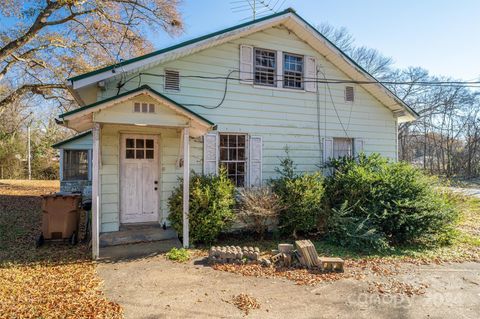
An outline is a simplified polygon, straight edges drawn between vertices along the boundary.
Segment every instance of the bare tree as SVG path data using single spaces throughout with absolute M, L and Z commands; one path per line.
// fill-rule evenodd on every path
M 122 59 L 148 52 L 153 48 L 146 38 L 147 28 L 160 28 L 170 34 L 174 34 L 182 30 L 182 23 L 178 8 L 179 0 L 46 0 L 38 1 L 16 0 L 8 0 L 0 2 L 0 16 L 14 18 L 19 21 L 5 30 L 0 31 L 0 84 L 3 88 L 4 94 L 0 95 L 0 112 L 17 100 L 27 95 L 40 95 L 46 99 L 53 99 L 60 105 L 66 105 L 73 100 L 65 90 L 64 80 L 71 75 L 89 71 L 102 65 L 114 63 Z

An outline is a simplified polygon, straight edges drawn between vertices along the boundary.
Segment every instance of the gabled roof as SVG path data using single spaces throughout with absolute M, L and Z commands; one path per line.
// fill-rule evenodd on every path
M 69 138 L 56 143 L 52 145 L 52 148 L 60 148 L 60 146 L 62 146 L 68 143 L 72 142 L 81 138 L 87 136 L 91 134 L 91 130 L 89 130 L 82 133 L 80 133 Z
M 375 82 L 368 84 L 359 84 L 366 90 L 392 111 L 402 121 L 414 120 L 419 115 L 391 91 L 371 75 L 362 67 L 325 37 L 315 28 L 296 13 L 292 8 L 252 21 L 241 24 L 209 34 L 135 58 L 131 59 L 71 78 L 69 84 L 73 90 L 90 85 L 117 76 L 122 73 L 130 73 L 151 67 L 158 64 L 177 59 L 183 56 L 192 54 L 201 50 L 215 46 L 253 33 L 271 27 L 282 24 L 295 33 L 342 71 L 355 81 L 368 82 Z
M 145 92 L 145 91 L 157 96 L 157 98 L 163 100 L 174 107 L 182 113 L 187 116 L 195 119 L 201 122 L 207 126 L 214 126 L 214 123 L 187 108 L 153 89 L 147 85 L 142 85 L 142 86 L 115 96 L 110 97 L 106 99 L 87 105 L 59 115 L 59 117 L 63 119 L 67 119 L 77 114 L 81 114 L 94 112 L 98 108 L 111 102 L 124 99 L 125 98 L 129 98 L 138 94 Z

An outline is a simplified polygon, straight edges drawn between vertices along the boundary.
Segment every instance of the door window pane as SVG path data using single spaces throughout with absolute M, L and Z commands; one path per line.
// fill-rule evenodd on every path
M 153 139 L 139 139 L 141 138 L 133 139 L 127 138 L 125 141 L 125 159 L 154 159 L 154 151 L 155 145 Z
M 142 148 L 141 150 L 137 149 L 136 152 L 136 158 L 139 159 L 143 159 L 144 157 L 144 151 Z
M 153 159 L 154 157 L 154 150 L 146 150 L 145 153 L 145 158 L 148 159 Z
M 146 148 L 154 148 L 154 141 L 151 139 L 147 139 L 145 140 Z

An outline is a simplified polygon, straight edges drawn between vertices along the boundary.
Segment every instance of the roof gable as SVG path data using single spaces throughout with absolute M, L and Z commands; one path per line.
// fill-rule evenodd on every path
M 401 122 L 414 120 L 418 114 L 386 87 L 377 80 L 306 21 L 291 9 L 281 12 L 216 32 L 197 38 L 142 56 L 71 78 L 69 80 L 73 90 L 104 80 L 115 77 L 124 72 L 130 73 L 145 69 L 166 62 L 239 38 L 281 24 L 291 30 L 299 37 L 326 58 L 354 81 L 369 82 L 360 85 L 379 101 L 390 109 Z

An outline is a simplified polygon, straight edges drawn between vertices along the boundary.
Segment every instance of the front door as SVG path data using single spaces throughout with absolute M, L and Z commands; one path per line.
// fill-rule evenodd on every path
M 158 142 L 156 135 L 122 134 L 121 140 L 120 187 L 121 223 L 138 223 L 158 221 L 158 162 Z

